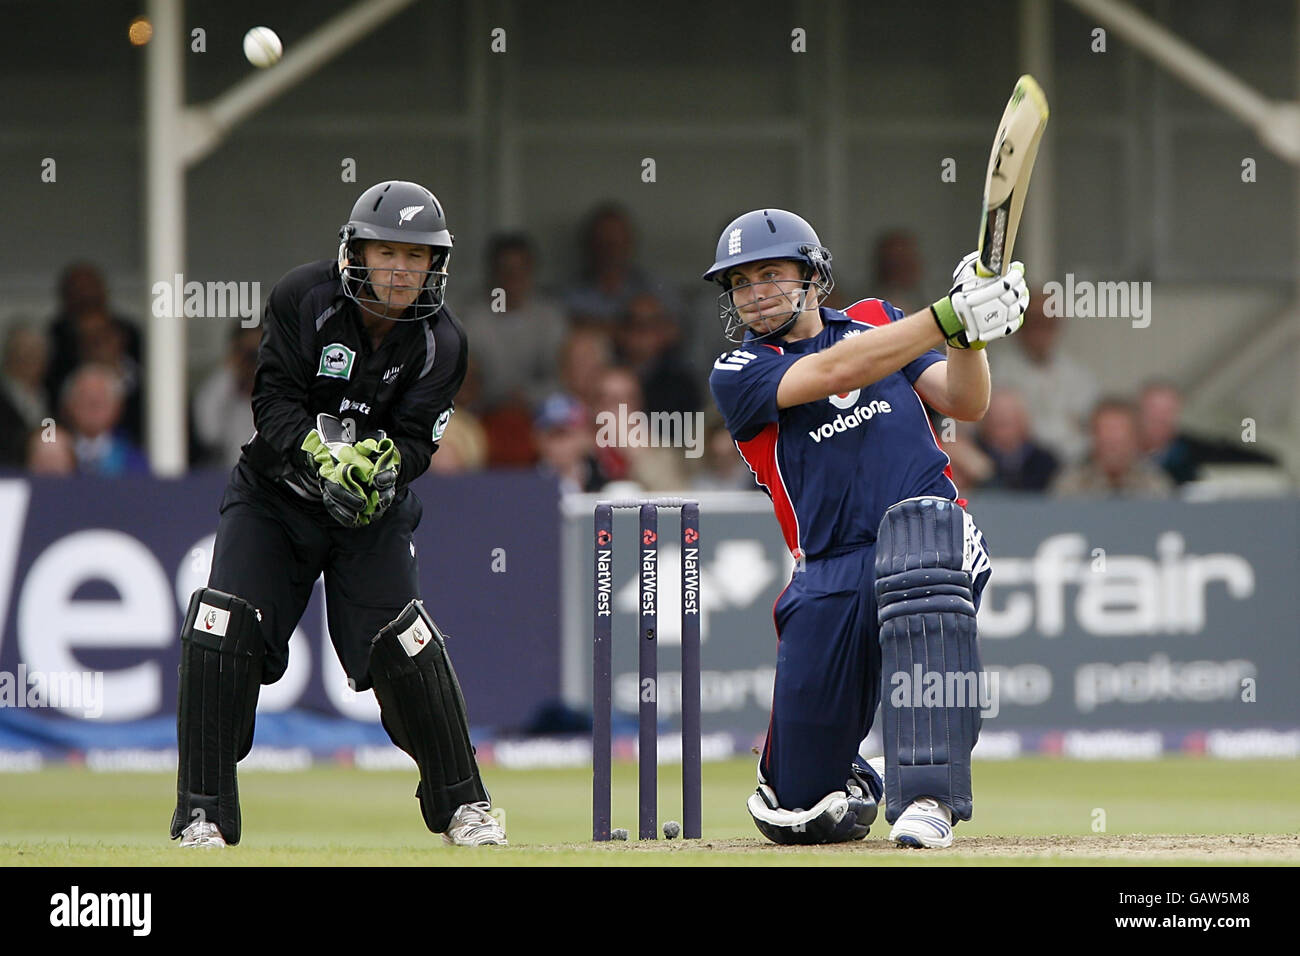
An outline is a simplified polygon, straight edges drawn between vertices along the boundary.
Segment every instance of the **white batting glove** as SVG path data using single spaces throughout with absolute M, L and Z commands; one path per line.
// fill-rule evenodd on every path
M 970 279 L 977 278 L 976 265 L 979 260 L 979 252 L 976 250 L 966 255 L 953 270 L 952 277 L 953 286 L 960 286 Z
M 973 276 L 953 287 L 948 296 L 932 305 L 931 312 L 950 346 L 958 348 L 983 348 L 987 342 L 1013 334 L 1023 323 L 1030 297 L 1022 262 L 1013 262 L 1006 275 L 983 278 Z

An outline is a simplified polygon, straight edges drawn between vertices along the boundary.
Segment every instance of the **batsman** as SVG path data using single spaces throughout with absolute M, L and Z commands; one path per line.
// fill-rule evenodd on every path
M 979 420 L 988 405 L 991 378 L 983 346 L 1018 330 L 1030 299 L 1021 263 L 1013 263 L 1004 275 L 983 278 L 974 252 L 958 263 L 950 292 L 923 311 L 907 315 L 886 301 L 867 297 L 840 312 L 823 305 L 833 287 L 832 256 L 807 221 L 782 209 L 761 209 L 744 214 L 725 227 L 705 279 L 722 285 L 718 299 L 726 335 L 740 346 L 716 359 L 710 387 L 738 449 L 769 497 L 796 569 L 774 606 L 777 660 L 771 720 L 748 809 L 762 835 L 779 844 L 837 843 L 865 838 L 883 796 L 892 841 L 914 848 L 951 846 L 954 824 L 972 817 L 971 756 L 980 728 L 979 661 L 975 615 L 989 571 L 988 551 L 952 479 L 950 463 L 930 426 L 925 405 L 959 420 Z M 884 762 L 863 760 L 858 747 L 870 729 L 883 693 Z
M 278 681 L 288 668 L 289 640 L 322 573 L 330 639 L 353 688 L 374 690 L 387 734 L 418 764 L 417 797 L 426 827 L 454 845 L 506 844 L 505 830 L 494 817 L 470 741 L 466 708 L 444 636 L 420 601 L 415 536 L 423 506 L 409 484 L 426 470 L 450 417 L 467 368 L 467 336 L 444 302 L 453 242 L 441 204 L 426 187 L 390 180 L 362 193 L 341 231 L 337 257 L 298 266 L 276 283 L 265 306 L 252 403 L 256 432 L 246 444 L 224 492 L 208 584 L 192 594 L 183 630 L 178 709 L 178 784 L 170 835 L 185 847 L 220 848 L 241 841 L 241 820 L 236 765 L 251 749 L 260 686 Z

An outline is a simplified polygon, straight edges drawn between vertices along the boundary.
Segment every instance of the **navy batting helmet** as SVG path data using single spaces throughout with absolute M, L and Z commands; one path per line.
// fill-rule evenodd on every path
M 426 188 L 413 182 L 387 181 L 368 188 L 355 203 L 349 220 L 340 230 L 339 265 L 344 293 L 367 312 L 385 318 L 414 321 L 432 316 L 443 306 L 453 237 L 448 231 L 443 208 L 435 196 Z M 372 269 L 365 266 L 359 245 L 365 239 L 429 245 L 431 249 L 431 268 L 424 271 L 424 284 L 419 297 L 399 318 L 375 306 L 387 300 L 391 285 L 373 282 Z
M 774 337 L 784 333 L 802 312 L 808 291 L 815 288 L 824 300 L 833 288 L 832 257 L 809 223 L 796 214 L 780 209 L 754 210 L 737 218 L 724 229 L 718 241 L 715 263 L 701 278 L 721 284 L 724 291 L 718 298 L 720 317 L 724 324 L 724 334 L 730 341 L 742 341 L 746 325 L 732 299 L 733 288 L 730 284 L 729 271 L 739 265 L 770 260 L 793 260 L 804 264 L 805 272 L 798 307 L 780 328 L 752 336 L 751 340 Z

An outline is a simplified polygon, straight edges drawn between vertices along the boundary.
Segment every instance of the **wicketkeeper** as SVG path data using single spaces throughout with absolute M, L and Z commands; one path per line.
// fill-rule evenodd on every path
M 374 689 L 388 735 L 419 765 L 417 796 L 427 828 L 456 845 L 506 844 L 476 764 L 463 697 L 442 634 L 420 601 L 414 536 L 423 506 L 408 484 L 425 472 L 447 424 L 468 363 L 466 334 L 443 302 L 453 241 L 439 200 L 419 184 L 391 180 L 363 192 L 342 232 L 337 258 L 301 265 L 277 282 L 266 305 L 252 402 L 256 432 L 245 446 L 224 494 L 208 586 L 193 593 L 183 630 L 178 717 L 178 796 L 170 834 L 188 848 L 237 845 L 242 833 L 235 764 L 251 750 L 259 686 L 279 680 L 286 670 L 291 636 L 323 572 L 330 637 L 355 690 Z

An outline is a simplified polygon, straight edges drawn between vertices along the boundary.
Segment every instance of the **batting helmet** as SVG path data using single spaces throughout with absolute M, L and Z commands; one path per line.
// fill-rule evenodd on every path
M 718 241 L 715 262 L 701 278 L 721 284 L 724 291 L 718 298 L 720 317 L 724 324 L 724 336 L 733 341 L 742 341 L 746 325 L 732 300 L 733 290 L 728 275 L 730 270 L 739 265 L 770 260 L 792 260 L 804 264 L 805 272 L 798 307 L 780 328 L 752 336 L 751 341 L 782 335 L 802 312 L 808 291 L 815 288 L 823 300 L 828 296 L 834 285 L 831 253 L 822 243 L 809 223 L 796 214 L 781 209 L 764 209 L 749 212 L 737 218 L 724 229 Z

